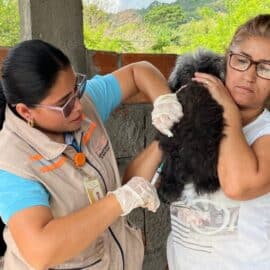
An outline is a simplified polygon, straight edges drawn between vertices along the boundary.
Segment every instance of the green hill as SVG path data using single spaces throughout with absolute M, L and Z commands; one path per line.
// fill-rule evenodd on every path
M 169 4 L 162 3 L 158 1 L 154 1 L 148 8 L 139 10 L 137 11 L 142 14 L 146 13 L 155 6 L 158 5 L 174 5 L 175 3 L 179 3 L 179 4 L 185 13 L 186 20 L 192 18 L 197 18 L 198 16 L 196 13 L 197 8 L 206 7 L 212 8 L 217 11 L 224 10 L 224 1 L 222 0 L 178 0 L 174 2 Z

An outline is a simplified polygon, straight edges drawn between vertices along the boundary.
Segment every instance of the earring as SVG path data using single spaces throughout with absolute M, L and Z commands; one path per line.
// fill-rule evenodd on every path
M 29 118 L 27 121 L 27 123 L 30 127 L 34 127 L 34 119 L 33 118 Z

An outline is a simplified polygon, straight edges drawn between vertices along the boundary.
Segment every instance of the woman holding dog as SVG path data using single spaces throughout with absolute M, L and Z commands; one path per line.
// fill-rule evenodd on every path
M 4 261 L 4 270 L 82 269 L 141 270 L 143 258 L 143 247 L 140 232 L 127 224 L 124 217 L 134 208 L 141 207 L 154 211 L 159 207 L 159 201 L 155 188 L 142 177 L 134 177 L 122 187 L 112 148 L 103 124 L 113 109 L 130 96 L 142 90 L 154 103 L 153 122 L 162 132 L 169 135 L 172 124 L 182 116 L 182 109 L 174 94 L 171 94 L 166 81 L 159 71 L 150 64 L 145 62 L 134 63 L 105 76 L 96 76 L 88 81 L 84 75 L 74 71 L 69 60 L 60 50 L 49 44 L 40 40 L 31 40 L 23 42 L 11 49 L 3 65 L 1 99 L 1 119 L 5 118 L 0 136 L 0 215 L 6 225 L 4 236 L 7 246 Z
M 198 195 L 190 185 L 186 186 L 181 199 L 171 205 L 171 215 L 172 231 L 168 239 L 167 246 L 168 264 L 170 270 L 239 270 L 246 269 L 266 270 L 270 269 L 270 113 L 266 108 L 266 104 L 270 97 L 270 14 L 264 14 L 251 19 L 237 29 L 225 55 L 226 65 L 225 85 L 217 78 L 211 75 L 202 73 L 195 73 L 193 80 L 204 84 L 218 103 L 222 105 L 224 109 L 223 115 L 226 123 L 224 130 L 225 135 L 220 144 L 218 166 L 218 173 L 221 189 L 215 193 L 203 195 Z M 148 149 L 139 156 L 138 161 L 143 162 L 146 158 L 150 164 L 150 156 L 153 152 L 151 161 L 152 167 L 156 166 L 161 162 L 160 153 L 157 159 L 158 147 L 151 145 L 151 151 Z M 149 177 L 149 171 L 146 175 L 135 161 L 126 175 L 130 176 L 132 172 L 145 177 Z

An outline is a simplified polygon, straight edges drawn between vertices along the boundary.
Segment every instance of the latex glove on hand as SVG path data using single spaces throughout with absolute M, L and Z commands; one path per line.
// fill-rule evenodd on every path
M 182 105 L 179 102 L 175 93 L 168 93 L 170 94 L 165 94 L 160 96 L 154 100 L 153 104 L 152 119 L 152 124 L 163 134 L 168 136 L 172 138 L 173 134 L 170 130 L 173 125 L 174 124 L 178 122 L 179 122 L 183 115 Z
M 156 190 L 154 186 L 152 186 L 150 182 L 141 177 L 134 177 L 124 185 L 113 191 L 108 194 L 114 194 L 120 205 L 122 209 L 123 213 L 121 216 L 124 216 L 130 213 L 134 209 L 138 207 L 146 208 L 152 212 L 156 212 L 160 204 L 160 202 Z

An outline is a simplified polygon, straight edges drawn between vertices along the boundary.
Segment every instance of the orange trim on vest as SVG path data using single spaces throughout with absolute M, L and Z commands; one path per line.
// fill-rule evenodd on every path
M 30 160 L 33 161 L 37 161 L 42 159 L 43 158 L 42 155 L 38 154 L 36 154 L 34 155 L 29 157 Z
M 40 171 L 44 173 L 45 173 L 58 168 L 61 167 L 66 161 L 67 159 L 68 158 L 63 156 L 54 163 L 48 166 L 44 166 L 40 168 Z
M 96 124 L 93 122 L 91 122 L 90 126 L 86 133 L 83 137 L 83 143 L 86 144 L 88 142 L 92 135 L 95 128 L 96 128 Z

